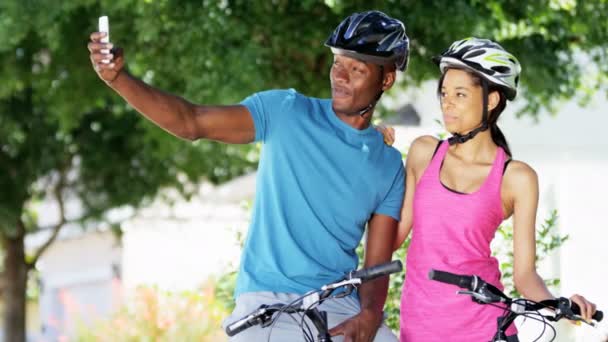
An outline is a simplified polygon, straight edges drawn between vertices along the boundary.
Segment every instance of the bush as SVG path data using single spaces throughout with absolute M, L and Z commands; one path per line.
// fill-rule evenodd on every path
M 97 323 L 90 327 L 80 327 L 76 341 L 84 342 L 91 341 L 148 341 L 154 342 L 167 341 L 203 341 L 214 342 L 227 340 L 221 328 L 222 319 L 227 315 L 226 309 L 221 301 L 216 300 L 216 285 L 214 281 L 210 281 L 198 291 L 192 291 L 172 292 L 160 290 L 155 287 L 144 286 L 138 287 L 127 304 L 109 319 Z
M 504 224 L 499 227 L 493 246 L 494 255 L 499 259 L 502 276 L 502 282 L 505 287 L 505 293 L 512 297 L 522 297 L 515 288 L 513 281 L 513 249 L 512 245 L 513 237 L 513 229 L 511 224 Z M 553 210 L 536 231 L 536 241 L 537 251 L 536 260 L 537 264 L 544 259 L 563 244 L 568 238 L 568 236 L 561 236 L 556 230 L 556 225 L 558 217 L 556 210 Z M 557 278 L 548 278 L 544 281 L 550 289 L 557 287 L 561 281 Z

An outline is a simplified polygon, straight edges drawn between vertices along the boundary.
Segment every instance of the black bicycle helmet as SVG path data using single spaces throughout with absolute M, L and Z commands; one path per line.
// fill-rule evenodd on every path
M 403 71 L 407 68 L 409 51 L 409 40 L 405 32 L 405 27 L 401 21 L 390 17 L 379 11 L 366 11 L 368 12 L 355 13 L 343 20 L 330 36 L 325 43 L 326 46 L 330 47 L 333 53 L 371 62 L 375 64 L 384 65 L 393 63 L 397 69 Z

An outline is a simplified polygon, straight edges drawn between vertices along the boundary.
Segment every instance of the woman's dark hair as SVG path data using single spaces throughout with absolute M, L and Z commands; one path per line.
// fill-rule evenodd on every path
M 491 134 L 492 139 L 496 145 L 500 146 L 511 158 L 512 156 L 511 151 L 505 136 L 497 125 L 497 120 L 506 107 L 507 98 L 502 87 L 490 83 L 476 73 L 465 67 L 457 67 L 451 66 L 442 74 L 438 82 L 437 95 L 440 96 L 443 82 L 448 69 L 456 69 L 465 71 L 471 76 L 474 85 L 481 87 L 484 91 L 483 98 L 484 96 L 484 107 L 487 107 L 487 98 L 489 94 L 495 91 L 499 94 L 499 101 L 495 108 L 490 111 L 487 118 L 485 117 L 481 119 L 487 124 Z

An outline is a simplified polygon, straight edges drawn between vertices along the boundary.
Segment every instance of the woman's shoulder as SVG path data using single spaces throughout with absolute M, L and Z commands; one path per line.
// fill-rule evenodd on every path
M 415 165 L 427 165 L 430 160 L 431 160 L 440 140 L 430 135 L 424 135 L 415 139 L 410 146 L 407 155 L 407 159 L 408 165 L 414 166 Z
M 423 154 L 428 154 L 428 152 L 433 153 L 437 147 L 439 141 L 436 137 L 429 135 L 420 136 L 413 140 L 408 153 Z
M 505 181 L 514 186 L 518 187 L 520 186 L 525 188 L 538 183 L 538 176 L 535 170 L 528 164 L 522 161 L 518 160 L 511 160 L 508 164 L 504 174 Z

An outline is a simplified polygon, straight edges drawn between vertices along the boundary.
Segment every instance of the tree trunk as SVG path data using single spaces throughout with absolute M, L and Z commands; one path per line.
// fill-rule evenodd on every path
M 3 237 L 3 243 L 5 251 L 4 268 L 6 279 L 3 296 L 4 306 L 4 341 L 9 342 L 26 342 L 26 301 L 27 267 L 25 262 L 24 247 L 24 236 L 23 231 L 20 231 L 15 238 Z

